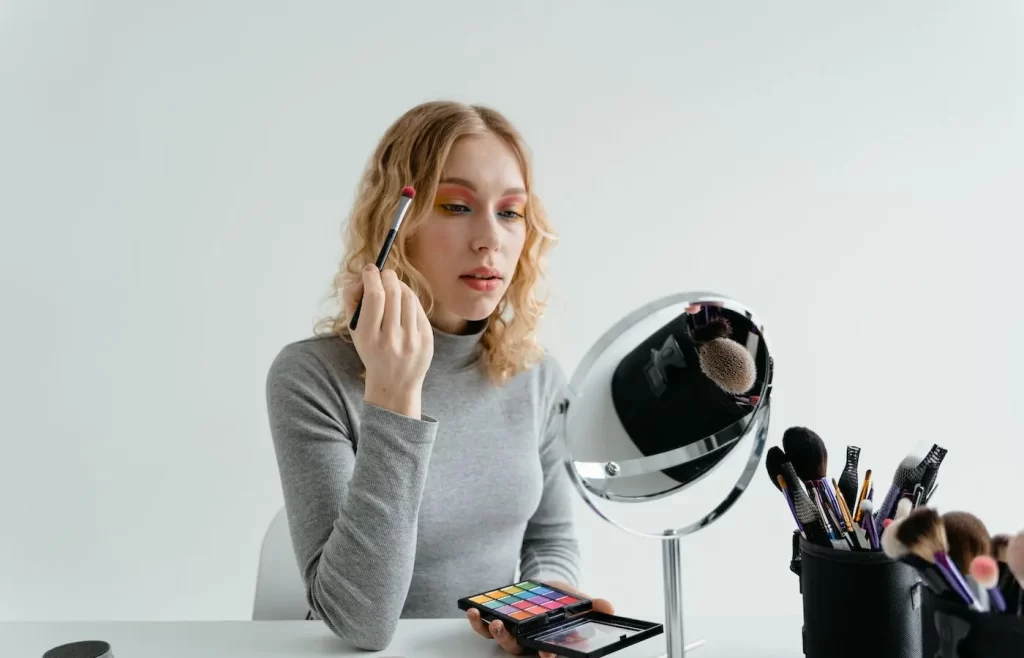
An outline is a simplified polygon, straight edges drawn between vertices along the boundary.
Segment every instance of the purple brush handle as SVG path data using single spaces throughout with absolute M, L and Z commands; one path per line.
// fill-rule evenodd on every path
M 1006 611 L 1006 603 L 1001 591 L 998 587 L 987 590 L 992 604 L 996 609 L 997 611 L 1001 613 Z
M 959 570 L 945 552 L 937 552 L 934 556 L 936 564 L 953 589 L 959 594 L 966 604 L 973 607 L 977 607 L 977 602 L 970 590 L 970 589 Z
M 789 490 L 783 490 L 783 494 L 791 510 L 794 519 L 797 525 L 799 531 L 803 534 L 804 532 L 804 528 L 798 517 L 796 510 L 795 505 L 788 491 Z

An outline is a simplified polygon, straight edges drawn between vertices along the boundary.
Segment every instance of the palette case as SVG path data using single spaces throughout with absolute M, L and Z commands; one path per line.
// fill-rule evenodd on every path
M 460 599 L 457 606 L 462 610 L 477 609 L 485 623 L 499 619 L 522 647 L 539 651 L 548 651 L 567 658 L 599 658 L 662 633 L 664 628 L 661 624 L 615 616 L 592 610 L 592 601 L 543 583 L 526 581 Z

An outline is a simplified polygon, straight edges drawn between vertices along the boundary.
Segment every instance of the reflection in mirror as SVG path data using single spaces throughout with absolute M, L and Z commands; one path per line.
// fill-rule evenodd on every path
M 590 492 L 608 500 L 640 502 L 666 496 L 701 480 L 737 446 L 749 430 L 770 383 L 771 364 L 762 329 L 747 310 L 722 300 L 705 300 L 700 305 L 679 302 L 637 318 L 637 325 L 598 345 L 601 354 L 592 354 L 587 369 L 578 370 L 573 382 L 575 408 L 567 415 L 567 436 L 576 471 Z

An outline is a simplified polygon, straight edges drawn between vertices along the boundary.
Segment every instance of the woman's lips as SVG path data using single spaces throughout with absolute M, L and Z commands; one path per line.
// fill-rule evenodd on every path
M 485 292 L 496 290 L 501 285 L 501 278 L 482 278 L 469 275 L 463 275 L 459 279 L 475 290 Z

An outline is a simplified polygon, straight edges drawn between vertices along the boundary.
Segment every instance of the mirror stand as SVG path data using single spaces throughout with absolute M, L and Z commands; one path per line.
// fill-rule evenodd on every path
M 663 569 L 665 608 L 666 658 L 684 658 L 686 653 L 704 644 L 704 640 L 700 640 L 688 647 L 684 645 L 684 627 L 682 597 L 682 567 L 681 548 L 682 538 L 673 531 L 667 531 L 666 536 L 662 541 Z

